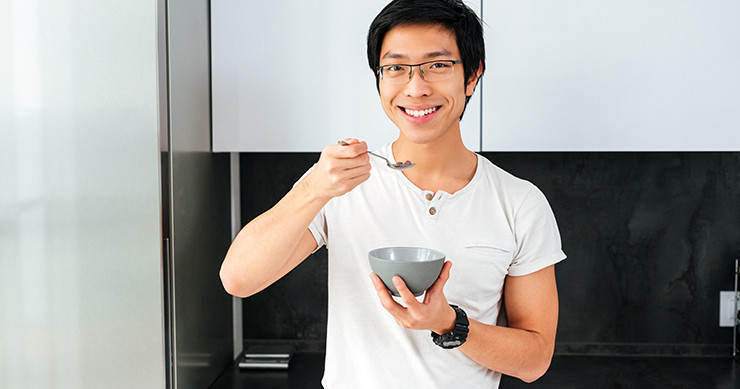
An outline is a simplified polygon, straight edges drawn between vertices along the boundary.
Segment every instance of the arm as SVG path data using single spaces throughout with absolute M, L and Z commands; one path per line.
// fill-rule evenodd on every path
M 490 369 L 531 382 L 542 376 L 548 368 L 553 354 L 559 309 L 554 269 L 554 265 L 525 276 L 515 277 L 507 277 L 504 288 L 504 299 L 509 323 L 509 327 L 489 325 L 470 319 L 468 339 L 459 349 L 474 361 Z M 375 287 L 382 304 L 395 318 L 399 325 L 405 328 L 429 330 L 442 334 L 452 331 L 456 317 L 454 311 L 448 304 L 442 290 L 449 276 L 451 264 L 447 262 L 440 277 L 428 291 L 422 303 L 418 302 L 398 277 L 394 278 L 394 283 L 407 307 L 405 308 L 393 300 L 377 276 L 371 275 Z
M 508 328 L 484 324 L 471 320 L 468 341 L 460 347 L 461 351 L 478 363 L 489 368 L 521 379 L 526 382 L 531 382 L 541 377 L 548 369 L 553 355 L 557 326 L 559 308 L 554 266 L 550 266 L 535 273 L 518 277 L 507 277 L 504 288 L 504 302 L 508 319 Z
M 301 263 L 316 247 L 316 242 L 308 229 L 309 225 L 318 213 L 331 198 L 343 195 L 369 178 L 370 167 L 366 143 L 348 139 L 349 146 L 333 145 L 327 146 L 322 152 L 318 162 L 312 171 L 291 190 L 272 208 L 247 224 L 239 233 L 230 246 L 220 271 L 221 280 L 227 292 L 236 296 L 245 297 L 256 293 L 270 285 Z

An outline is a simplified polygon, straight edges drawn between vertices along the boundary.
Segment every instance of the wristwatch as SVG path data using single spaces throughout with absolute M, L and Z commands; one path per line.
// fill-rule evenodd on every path
M 455 311 L 457 316 L 456 319 L 455 326 L 452 332 L 446 333 L 441 335 L 432 331 L 431 335 L 435 344 L 445 349 L 452 349 L 460 346 L 466 341 L 469 330 L 469 321 L 464 310 L 455 305 L 449 304 Z

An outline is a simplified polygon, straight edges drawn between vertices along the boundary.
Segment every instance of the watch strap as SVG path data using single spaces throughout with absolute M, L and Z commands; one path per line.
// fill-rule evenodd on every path
M 460 346 L 466 341 L 469 330 L 469 321 L 464 310 L 455 305 L 451 304 L 449 305 L 456 311 L 456 320 L 454 328 L 452 332 L 446 333 L 441 335 L 432 331 L 431 335 L 435 344 L 445 349 L 452 349 Z

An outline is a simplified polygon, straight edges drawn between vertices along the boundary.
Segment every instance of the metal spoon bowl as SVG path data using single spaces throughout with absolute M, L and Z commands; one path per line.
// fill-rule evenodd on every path
M 404 163 L 392 163 L 386 158 L 380 155 L 374 153 L 370 151 L 366 152 L 371 155 L 384 160 L 389 168 L 400 171 L 405 170 L 416 165 L 408 161 Z M 345 145 L 350 145 L 344 141 L 340 140 L 338 143 Z

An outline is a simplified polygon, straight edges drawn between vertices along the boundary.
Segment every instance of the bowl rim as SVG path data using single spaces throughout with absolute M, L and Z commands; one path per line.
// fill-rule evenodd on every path
M 429 248 L 412 246 L 387 246 L 373 249 L 368 252 L 368 257 L 379 261 L 397 263 L 427 263 L 446 259 L 446 254 L 439 250 Z M 404 261 L 392 260 L 378 257 L 372 254 L 373 252 L 386 249 L 406 249 L 425 250 L 430 251 L 435 254 L 435 258 L 425 261 Z

